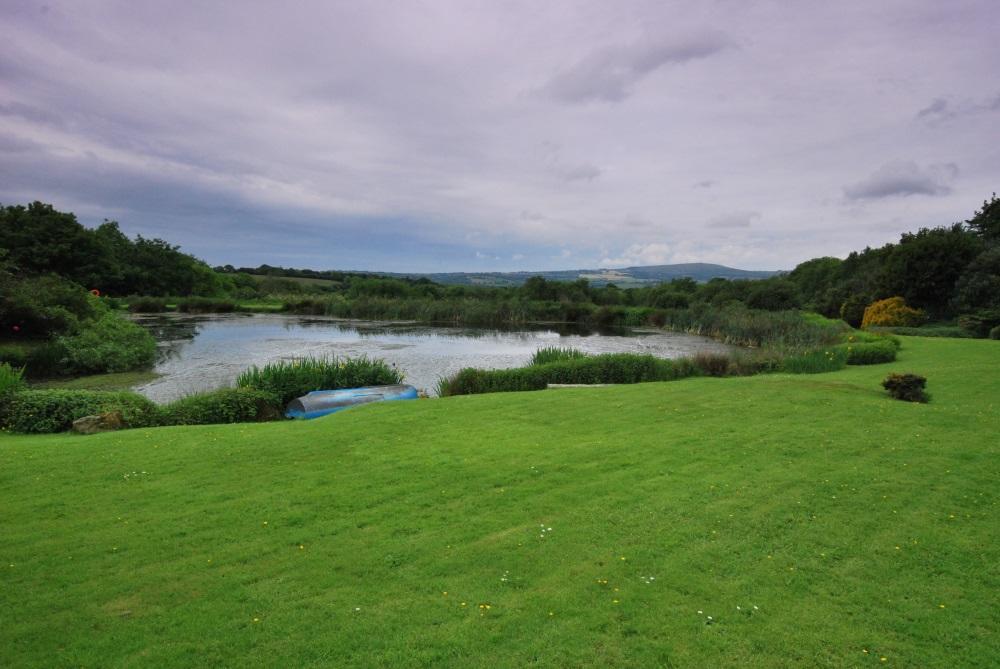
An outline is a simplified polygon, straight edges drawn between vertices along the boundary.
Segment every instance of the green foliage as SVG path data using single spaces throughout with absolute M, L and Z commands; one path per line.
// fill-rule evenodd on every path
M 842 320 L 852 327 L 857 328 L 861 327 L 863 321 L 865 310 L 870 302 L 869 298 L 861 294 L 852 294 L 842 303 L 839 310 L 839 314 Z
M 967 312 L 979 309 L 995 309 L 1000 308 L 1000 243 L 985 251 L 973 260 L 965 270 L 956 284 L 955 305 L 958 310 Z
M 236 381 L 237 387 L 261 390 L 276 396 L 281 406 L 311 391 L 398 384 L 403 380 L 402 374 L 382 360 L 364 357 L 354 358 L 307 358 L 269 363 L 261 367 L 253 366 L 240 374 Z
M 250 422 L 280 418 L 282 414 L 282 406 L 275 394 L 251 388 L 240 387 L 236 388 L 225 388 L 213 391 L 191 395 L 173 402 L 163 408 L 163 423 L 170 425 L 203 425 L 208 424 Z
M 797 309 L 801 306 L 802 300 L 799 290 L 795 283 L 785 278 L 775 278 L 755 282 L 748 294 L 746 300 L 746 305 L 753 309 L 760 309 L 768 311 L 781 311 Z
M 969 338 L 974 336 L 958 326 L 926 324 L 918 327 L 870 327 L 867 332 L 886 334 L 892 334 L 909 336 L 940 337 Z
M 464 369 L 450 378 L 440 380 L 437 389 L 438 395 L 445 396 L 498 392 L 544 390 L 548 384 L 628 384 L 653 381 L 664 381 L 696 375 L 699 371 L 691 361 L 685 359 L 675 360 L 660 359 L 650 355 L 620 353 L 568 358 L 521 368 L 494 370 Z
M 575 359 L 585 357 L 585 353 L 579 350 L 568 347 L 547 347 L 536 350 L 532 357 L 528 365 L 539 365 L 554 362 Z
M 156 352 L 156 342 L 146 329 L 115 314 L 109 312 L 90 324 L 77 334 L 59 338 L 58 343 L 66 351 L 66 373 L 88 373 L 121 372 L 148 367 L 154 363 Z
M 905 401 L 925 403 L 929 401 L 930 397 L 925 391 L 926 383 L 926 377 L 910 373 L 900 374 L 893 373 L 884 379 L 882 385 L 893 398 Z
M 847 351 L 847 365 L 866 365 L 893 362 L 896 358 L 898 348 L 893 342 L 886 339 L 882 341 L 849 343 L 842 346 Z
M 188 297 L 177 302 L 177 310 L 183 313 L 228 313 L 236 311 L 238 306 L 236 302 L 232 300 L 224 298 L 194 297 Z
M 4 362 L 0 364 L 0 403 L 5 401 L 6 396 L 13 393 L 24 389 L 26 385 L 23 379 L 24 372 L 24 368 L 14 368 L 8 363 Z
M 107 309 L 99 301 L 79 286 L 57 276 L 50 275 L 38 277 L 16 279 L 11 276 L 0 273 L 0 331 L 5 336 L 21 339 L 45 339 L 57 334 L 71 333 L 79 329 L 81 321 L 91 319 Z
M 847 365 L 848 353 L 843 346 L 828 346 L 795 353 L 785 356 L 781 362 L 780 371 L 795 374 L 810 374 L 830 372 L 842 369 Z
M 729 355 L 718 353 L 713 353 L 701 352 L 696 354 L 691 358 L 691 362 L 700 374 L 708 376 L 722 377 L 730 375 L 732 361 Z
M 0 410 L 0 428 L 16 432 L 33 433 L 46 433 L 66 431 L 72 426 L 72 422 L 81 417 L 115 411 L 121 413 L 124 424 L 129 427 L 142 427 L 158 425 L 160 421 L 160 409 L 149 400 L 137 394 L 129 392 L 111 392 L 76 390 L 25 390 L 15 394 Z
M 799 312 L 793 311 L 774 312 L 749 309 L 736 305 L 723 308 L 713 308 L 705 306 L 684 310 L 667 310 L 659 313 L 663 325 L 674 330 L 709 336 L 735 345 L 759 347 L 765 344 L 778 348 L 798 349 L 837 342 L 844 327 L 829 321 L 821 322 L 804 318 Z
M 989 200 L 984 202 L 982 208 L 974 214 L 972 218 L 965 223 L 972 232 L 987 242 L 994 243 L 1000 242 L 1000 200 L 994 192 Z
M 142 296 L 140 297 L 130 297 L 128 300 L 128 311 L 135 313 L 162 313 L 168 311 L 166 299 L 158 297 Z
M 996 309 L 982 310 L 975 313 L 962 315 L 958 319 L 958 326 L 971 336 L 979 338 L 984 338 L 988 336 L 991 329 L 1000 324 L 1000 308 Z
M 1000 325 L 997 325 L 990 330 L 989 334 L 989 338 L 993 340 L 1000 340 Z

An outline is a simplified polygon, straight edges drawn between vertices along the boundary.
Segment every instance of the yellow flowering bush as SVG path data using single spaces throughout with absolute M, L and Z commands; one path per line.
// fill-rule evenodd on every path
M 873 326 L 891 327 L 896 326 L 910 327 L 917 326 L 925 320 L 925 313 L 921 310 L 912 308 L 906 305 L 904 298 L 897 296 L 874 302 L 865 309 L 862 321 L 862 328 Z

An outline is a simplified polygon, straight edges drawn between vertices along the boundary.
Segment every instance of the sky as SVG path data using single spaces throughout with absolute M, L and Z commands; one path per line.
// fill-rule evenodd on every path
M 0 0 L 0 204 L 46 201 L 92 225 L 116 219 L 127 234 L 163 238 L 210 263 L 415 272 L 540 270 L 708 262 L 748 269 L 788 269 L 805 260 L 894 242 L 902 232 L 967 220 L 1000 185 L 1000 6 L 995 0 L 763 1 L 376 1 L 46 1 Z

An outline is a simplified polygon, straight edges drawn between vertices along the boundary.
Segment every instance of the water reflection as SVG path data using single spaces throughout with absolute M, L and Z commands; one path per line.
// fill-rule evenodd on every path
M 706 338 L 654 330 L 593 330 L 564 325 L 540 325 L 512 330 L 485 328 L 431 326 L 415 323 L 348 321 L 322 317 L 269 314 L 239 314 L 205 315 L 166 314 L 137 316 L 136 321 L 149 329 L 159 343 L 156 370 L 162 377 L 136 390 L 156 401 L 167 401 L 195 392 L 231 384 L 239 372 L 251 365 L 312 355 L 367 356 L 382 358 L 405 373 L 406 382 L 432 392 L 439 378 L 455 373 L 463 367 L 506 368 L 524 365 L 536 349 L 548 346 L 574 347 L 590 353 L 623 352 L 651 353 L 666 358 L 681 357 L 701 351 L 728 350 L 726 346 Z

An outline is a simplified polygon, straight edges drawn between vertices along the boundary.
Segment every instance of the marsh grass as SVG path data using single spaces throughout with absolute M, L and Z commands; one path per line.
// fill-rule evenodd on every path
M 326 390 L 396 384 L 403 382 L 403 374 L 382 360 L 363 356 L 358 358 L 314 357 L 268 363 L 261 367 L 253 366 L 241 373 L 236 380 L 237 387 L 252 388 L 270 393 L 276 396 L 282 406 L 293 399 L 314 390 Z
M 547 347 L 536 350 L 531 359 L 528 365 L 539 365 L 581 358 L 586 356 L 585 352 L 569 347 Z

